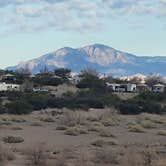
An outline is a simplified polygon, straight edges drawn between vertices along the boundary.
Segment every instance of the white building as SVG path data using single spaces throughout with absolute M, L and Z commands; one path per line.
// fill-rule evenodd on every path
M 20 91 L 20 85 L 16 84 L 7 84 L 3 82 L 4 83 L 0 83 L 0 89 L 1 93 L 3 91 Z
M 136 84 L 128 83 L 127 86 L 127 92 L 136 92 L 137 85 Z
M 165 90 L 165 85 L 161 84 L 155 84 L 157 85 L 153 85 L 153 92 L 158 93 L 163 93 Z
M 109 84 L 111 83 L 106 83 L 108 87 L 109 87 L 113 90 L 111 91 L 118 92 L 125 92 L 126 90 L 126 86 L 119 84 L 113 83 Z
M 0 83 L 0 91 L 7 91 L 7 88 L 6 83 Z

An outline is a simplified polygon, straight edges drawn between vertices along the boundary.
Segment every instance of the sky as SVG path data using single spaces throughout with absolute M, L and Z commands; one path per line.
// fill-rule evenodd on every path
M 91 44 L 98 43 L 104 44 L 120 50 L 128 52 L 140 56 L 166 56 L 166 0 L 0 0 L 0 18 L 1 22 L 0 27 L 0 68 L 4 68 L 8 66 L 14 65 L 20 62 L 35 58 L 47 53 L 54 51 L 59 48 L 64 47 L 71 47 L 76 48 Z

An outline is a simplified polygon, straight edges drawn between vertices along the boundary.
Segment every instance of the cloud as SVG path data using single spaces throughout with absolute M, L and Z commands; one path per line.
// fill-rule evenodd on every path
M 135 17 L 140 17 L 149 16 L 155 18 L 166 19 L 166 0 L 95 0 L 91 1 L 87 0 L 0 0 L 0 17 L 2 24 L 0 30 L 0 34 L 5 32 L 9 33 L 11 31 L 22 31 L 31 32 L 35 31 L 53 29 L 63 31 L 75 31 L 77 32 L 101 30 L 103 28 L 110 22 L 112 18 L 117 17 L 121 19 L 124 17 L 135 19 Z

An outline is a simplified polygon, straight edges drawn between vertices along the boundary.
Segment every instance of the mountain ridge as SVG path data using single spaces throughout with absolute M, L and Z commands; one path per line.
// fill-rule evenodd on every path
M 108 75 L 121 76 L 129 75 L 139 73 L 149 74 L 150 73 L 158 73 L 162 75 L 166 75 L 166 57 L 156 56 L 157 57 L 141 56 L 137 56 L 133 54 L 121 51 L 105 45 L 96 43 L 98 44 L 89 45 L 82 47 L 78 48 L 64 47 L 56 50 L 56 51 L 46 54 L 34 59 L 28 61 L 22 62 L 15 66 L 7 67 L 8 70 L 16 70 L 20 68 L 27 68 L 33 73 L 37 73 L 45 66 L 47 66 L 49 70 L 53 70 L 53 69 L 62 67 L 66 68 L 70 68 L 74 72 L 78 72 L 84 68 L 89 67 L 95 68 L 99 72 L 104 73 Z

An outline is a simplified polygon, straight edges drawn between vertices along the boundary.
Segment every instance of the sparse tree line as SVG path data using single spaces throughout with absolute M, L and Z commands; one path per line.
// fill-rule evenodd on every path
M 22 114 L 26 114 L 31 112 L 34 110 L 39 110 L 47 108 L 61 108 L 65 107 L 74 109 L 79 108 L 85 109 L 94 108 L 116 107 L 121 113 L 126 114 L 138 114 L 143 112 L 154 113 L 159 113 L 161 114 L 166 112 L 166 105 L 165 107 L 166 99 L 166 93 L 158 93 L 154 94 L 149 92 L 142 93 L 135 97 L 131 99 L 125 100 L 120 99 L 117 95 L 112 93 L 111 89 L 107 86 L 106 82 L 123 83 L 129 82 L 134 83 L 138 83 L 140 79 L 134 78 L 129 81 L 111 77 L 100 78 L 99 74 L 96 70 L 89 68 L 84 69 L 79 75 L 80 79 L 75 86 L 80 90 L 76 93 L 71 93 L 67 92 L 60 97 L 56 97 L 49 92 L 34 92 L 31 90 L 35 87 L 49 85 L 53 86 L 57 86 L 61 84 L 71 84 L 71 70 L 62 68 L 60 69 L 56 69 L 51 73 L 45 66 L 40 72 L 40 73 L 35 75 L 35 77 L 30 77 L 31 73 L 26 69 L 20 69 L 14 72 L 12 71 L 0 71 L 1 75 L 9 73 L 14 75 L 16 79 L 6 80 L 11 83 L 18 83 L 22 85 L 23 90 L 18 92 L 1 92 L 0 111 L 1 113 Z M 150 86 L 159 83 L 165 83 L 161 76 L 148 76 L 146 82 Z M 7 102 L 3 102 L 5 98 Z

